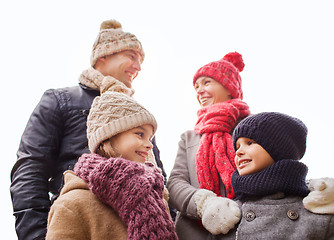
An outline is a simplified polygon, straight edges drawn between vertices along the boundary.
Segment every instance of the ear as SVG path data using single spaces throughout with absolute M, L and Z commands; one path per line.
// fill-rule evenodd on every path
M 106 56 L 105 56 L 98 58 L 97 61 L 104 62 L 106 61 Z
M 103 67 L 106 61 L 106 56 L 104 56 L 99 58 L 98 58 L 94 66 L 95 69 L 101 72 L 103 69 Z

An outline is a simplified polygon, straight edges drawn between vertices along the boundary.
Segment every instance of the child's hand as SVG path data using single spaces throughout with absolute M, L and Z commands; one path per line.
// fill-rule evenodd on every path
M 321 214 L 334 214 L 334 178 L 322 178 L 318 179 L 313 179 L 309 180 L 309 182 L 308 186 L 311 191 L 308 196 L 303 199 L 303 203 L 305 208 L 311 212 Z
M 217 197 L 213 192 L 203 189 L 197 191 L 195 195 L 195 201 L 197 206 L 197 210 L 199 215 L 202 219 L 202 223 L 205 228 L 213 235 L 221 234 L 226 234 L 231 229 L 239 222 L 241 216 L 241 212 L 239 208 L 237 203 L 230 199 L 221 197 Z

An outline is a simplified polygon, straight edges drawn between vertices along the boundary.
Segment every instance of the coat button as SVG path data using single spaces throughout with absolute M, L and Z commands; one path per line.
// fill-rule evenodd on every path
M 287 213 L 288 218 L 292 220 L 297 220 L 299 217 L 298 212 L 294 210 L 289 210 Z
M 256 217 L 256 214 L 252 211 L 248 211 L 247 213 L 246 211 L 245 217 L 246 221 L 251 222 L 249 221 L 253 221 Z

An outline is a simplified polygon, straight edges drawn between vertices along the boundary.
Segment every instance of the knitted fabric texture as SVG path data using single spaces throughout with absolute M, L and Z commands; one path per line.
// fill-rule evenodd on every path
M 157 122 L 152 114 L 132 98 L 121 93 L 107 91 L 94 99 L 87 120 L 87 131 L 88 145 L 91 153 L 95 153 L 98 147 L 103 141 L 108 139 L 117 134 L 145 124 L 151 124 L 153 127 L 153 134 L 157 128 Z
M 173 222 L 162 199 L 164 187 L 162 174 L 157 168 L 134 162 L 120 158 L 111 158 L 107 159 L 95 154 L 84 154 L 79 160 L 75 169 L 76 174 L 80 177 L 87 179 L 90 190 L 96 195 L 99 200 L 113 208 L 119 215 L 122 220 L 128 227 L 128 239 L 177 239 Z M 93 167 L 89 164 L 93 163 Z
M 237 198 L 238 199 L 242 200 L 253 197 L 261 197 L 272 194 L 280 192 L 287 194 L 299 196 L 304 197 L 309 193 L 309 189 L 307 187 L 305 179 L 308 170 L 306 165 L 300 162 L 293 160 L 288 159 L 284 159 L 277 162 L 265 169 L 259 172 L 252 174 L 240 176 L 237 170 L 233 173 L 232 178 L 232 184 L 234 192 Z
M 241 85 L 241 78 L 239 74 L 244 68 L 244 63 L 242 57 L 239 53 L 235 52 L 231 52 L 224 56 L 221 60 L 212 62 L 200 68 L 195 74 L 193 78 L 193 86 L 197 79 L 202 76 L 206 76 L 212 78 L 220 83 L 228 90 L 229 90 L 233 98 L 238 98 L 243 99 L 243 93 Z
M 263 147 L 276 162 L 282 159 L 291 159 L 298 160 L 302 158 L 305 153 L 306 148 L 307 128 L 301 120 L 282 113 L 274 112 L 264 112 L 250 116 L 242 120 L 234 130 L 233 135 L 233 143 L 236 148 L 236 142 L 238 138 L 245 137 L 253 140 Z
M 134 93 L 134 89 L 130 88 L 128 88 L 125 84 L 111 76 L 105 76 L 103 75 L 98 71 L 91 67 L 90 69 L 84 70 L 80 76 L 79 81 L 81 84 L 93 89 L 100 90 L 101 94 L 108 91 L 123 93 L 131 97 Z
M 203 135 L 201 136 L 200 145 L 196 157 L 196 163 L 197 175 L 200 187 L 214 192 L 218 195 L 220 194 L 219 181 L 219 175 L 226 188 L 227 192 L 227 197 L 231 199 L 234 198 L 234 195 L 231 183 L 231 176 L 236 168 L 234 161 L 235 155 L 232 142 L 232 138 L 230 132 L 235 125 L 238 118 L 242 118 L 250 114 L 248 105 L 239 99 L 233 99 L 222 103 L 218 103 L 201 109 L 197 112 L 198 120 L 195 127 L 195 133 Z
M 137 52 L 141 55 L 143 61 L 145 55 L 142 46 L 140 42 L 136 37 L 136 36 L 130 33 L 122 31 L 122 25 L 115 20 L 108 20 L 101 23 L 100 31 L 95 42 L 93 46 L 91 57 L 91 65 L 93 68 L 99 58 L 116 53 L 127 50 L 133 50 Z

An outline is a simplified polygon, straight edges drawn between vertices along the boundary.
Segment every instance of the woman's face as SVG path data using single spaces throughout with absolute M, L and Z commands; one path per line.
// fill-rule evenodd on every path
M 197 94 L 197 99 L 201 106 L 202 107 L 204 107 L 212 105 L 216 103 L 223 102 L 232 99 L 231 93 L 221 84 L 217 81 L 212 78 L 206 76 L 202 76 L 197 79 L 194 86 L 195 89 Z

